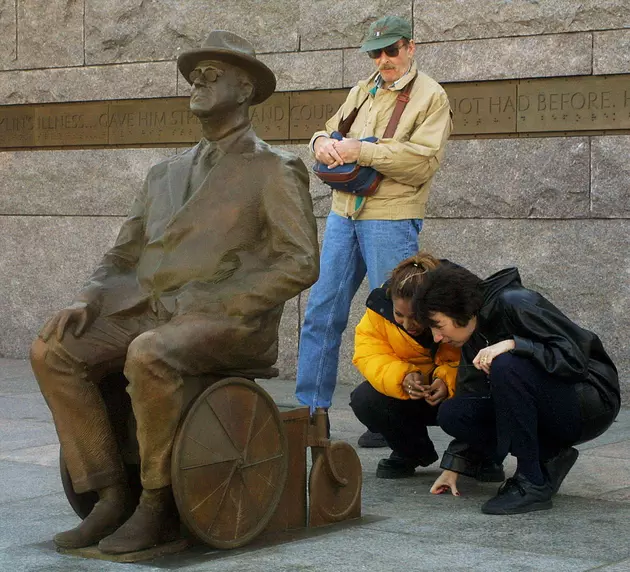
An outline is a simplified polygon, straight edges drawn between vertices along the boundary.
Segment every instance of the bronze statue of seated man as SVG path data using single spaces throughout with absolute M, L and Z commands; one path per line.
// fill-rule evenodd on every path
M 183 376 L 272 367 L 277 358 L 278 328 L 284 302 L 315 282 L 319 271 L 317 233 L 308 186 L 308 173 L 300 158 L 267 145 L 253 133 L 248 108 L 267 99 L 275 89 L 274 73 L 257 59 L 250 43 L 230 32 L 213 31 L 202 48 L 184 52 L 178 59 L 179 70 L 192 86 L 190 108 L 202 124 L 203 138 L 195 147 L 153 166 L 114 244 L 74 302 L 47 321 L 31 349 L 32 366 L 42 392 L 52 412 L 66 464 L 76 492 L 98 491 L 99 502 L 78 527 L 54 536 L 57 546 L 74 549 L 98 543 L 104 553 L 123 553 L 144 549 L 169 539 L 175 530 L 170 468 L 172 444 L 183 406 Z M 123 370 L 127 378 L 140 450 L 142 492 L 138 506 L 133 506 L 121 459 L 98 384 L 109 372 Z

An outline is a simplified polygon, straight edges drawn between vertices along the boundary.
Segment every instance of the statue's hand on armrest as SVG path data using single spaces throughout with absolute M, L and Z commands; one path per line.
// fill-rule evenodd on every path
M 76 302 L 71 305 L 63 309 L 49 319 L 42 328 L 39 335 L 46 342 L 55 332 L 57 341 L 61 341 L 67 329 L 74 326 L 73 335 L 78 339 L 92 323 L 98 314 L 98 309 L 92 305 L 85 302 Z

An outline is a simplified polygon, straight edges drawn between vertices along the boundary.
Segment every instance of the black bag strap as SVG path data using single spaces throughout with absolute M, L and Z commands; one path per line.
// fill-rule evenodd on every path
M 396 105 L 383 135 L 383 138 L 391 138 L 395 132 L 403 112 L 410 99 L 410 92 L 417 76 L 417 74 L 399 93 L 397 97 Z M 359 106 L 354 108 L 350 114 L 345 119 L 340 120 L 337 131 L 345 138 L 355 120 L 361 108 L 369 98 L 369 94 Z

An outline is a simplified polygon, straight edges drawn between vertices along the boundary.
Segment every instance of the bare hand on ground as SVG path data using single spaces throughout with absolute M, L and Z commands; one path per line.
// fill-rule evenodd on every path
M 447 492 L 450 490 L 453 496 L 460 496 L 456 485 L 458 477 L 458 473 L 448 470 L 444 470 L 442 474 L 438 478 L 429 491 L 433 494 L 442 494 Z

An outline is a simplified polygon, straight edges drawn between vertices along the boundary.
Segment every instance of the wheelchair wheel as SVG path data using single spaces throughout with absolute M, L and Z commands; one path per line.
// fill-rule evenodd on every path
M 309 480 L 310 503 L 309 518 L 309 526 L 313 527 L 330 524 L 351 518 L 358 518 L 361 514 L 362 469 L 359 457 L 353 447 L 347 443 L 339 441 L 331 443 L 328 451 L 317 455 L 312 467 Z
M 277 407 L 269 395 L 254 382 L 241 378 L 227 378 L 206 389 L 194 402 L 180 425 L 174 444 L 172 459 L 172 474 L 173 492 L 181 518 L 188 528 L 201 540 L 212 547 L 226 549 L 244 546 L 262 532 L 274 514 L 285 486 L 288 470 L 288 447 L 286 435 Z

